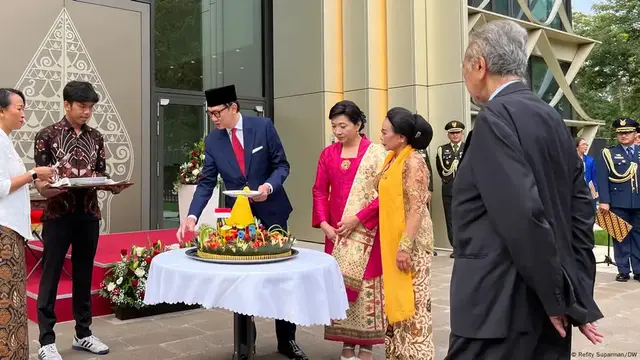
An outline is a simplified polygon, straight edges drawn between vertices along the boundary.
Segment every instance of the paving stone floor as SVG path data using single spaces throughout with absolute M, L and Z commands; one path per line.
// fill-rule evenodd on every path
M 94 319 L 93 332 L 111 346 L 111 353 L 99 359 L 140 360 L 166 360 L 170 359 L 191 360 L 230 360 L 232 352 L 232 315 L 226 311 L 216 310 L 194 310 L 185 312 L 126 321 L 120 321 L 111 315 Z M 614 282 L 615 270 L 599 264 L 597 279 L 596 298 L 606 317 L 599 324 L 606 337 L 604 343 L 596 346 L 590 344 L 576 330 L 573 342 L 576 353 L 575 359 L 586 358 L 628 359 L 640 356 L 640 281 Z M 437 350 L 436 359 L 443 359 L 447 350 L 449 329 L 449 283 L 453 261 L 446 252 L 441 252 L 440 256 L 434 258 L 432 271 L 433 295 L 434 337 Z M 299 326 L 297 334 L 298 342 L 312 360 L 339 360 L 340 345 L 323 340 L 323 327 L 303 328 Z M 273 321 L 257 319 L 258 336 L 257 345 L 258 360 L 270 360 L 285 359 L 276 353 L 276 341 Z M 81 359 L 85 360 L 94 359 L 93 355 L 71 350 L 71 342 L 73 335 L 73 321 L 56 325 L 58 347 L 65 360 Z M 37 324 L 30 323 L 29 329 L 31 358 L 37 359 Z M 375 359 L 384 359 L 384 349 L 378 346 L 375 350 Z M 637 356 L 627 352 L 639 352 Z

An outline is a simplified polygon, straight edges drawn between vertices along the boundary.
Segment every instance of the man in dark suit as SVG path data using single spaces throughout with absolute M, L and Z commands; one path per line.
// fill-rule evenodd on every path
M 450 121 L 444 126 L 450 142 L 438 147 L 436 157 L 436 166 L 438 173 L 442 180 L 442 199 L 446 224 L 447 234 L 450 244 L 453 249 L 453 236 L 451 206 L 452 208 L 453 185 L 458 165 L 463 153 L 464 144 L 463 139 L 463 131 L 465 128 L 464 124 L 458 121 Z M 455 257 L 453 252 L 450 255 L 451 258 Z
M 286 230 L 288 217 L 293 210 L 283 186 L 289 174 L 289 165 L 281 142 L 271 119 L 260 117 L 244 117 L 240 112 L 234 85 L 205 91 L 208 111 L 216 129 L 205 138 L 205 163 L 203 169 L 203 177 L 199 182 L 189 209 L 189 216 L 181 225 L 178 234 L 180 238 L 187 231 L 194 231 L 197 220 L 208 202 L 217 183 L 218 173 L 222 178 L 226 188 L 232 190 L 240 190 L 247 186 L 251 189 L 256 189 L 262 194 L 252 198 L 251 209 L 254 215 L 268 228 L 277 224 Z M 306 356 L 296 343 L 295 338 L 296 326 L 292 323 L 276 319 L 276 334 L 278 341 L 278 351 L 291 359 L 306 360 Z M 245 315 L 236 315 L 243 334 L 247 334 L 245 326 L 251 322 Z M 226 197 L 225 200 L 229 207 L 233 206 L 236 198 Z M 245 359 L 248 354 L 244 353 L 239 355 L 239 359 Z M 247 344 L 249 339 L 242 339 L 243 344 Z
M 616 281 L 625 282 L 629 280 L 631 269 L 630 262 L 633 267 L 634 279 L 640 281 L 640 186 L 637 182 L 638 165 L 640 164 L 640 145 L 634 145 L 638 123 L 632 118 L 620 118 L 615 120 L 613 124 L 619 144 L 603 149 L 601 155 L 596 157 L 596 176 L 600 198 L 600 207 L 606 210 L 610 210 L 616 215 L 632 225 L 632 230 L 622 242 L 613 241 L 615 261 L 618 269 Z
M 501 360 L 571 359 L 571 325 L 577 326 L 594 344 L 603 340 L 594 322 L 603 317 L 593 298 L 595 275 L 594 240 L 593 233 L 594 215 L 591 201 L 582 172 L 582 165 L 574 146 L 572 136 L 558 113 L 534 94 L 521 80 L 527 69 L 527 32 L 512 20 L 492 21 L 473 33 L 464 58 L 463 73 L 466 85 L 475 102 L 485 105 L 477 116 L 474 129 L 469 135 L 454 185 L 453 210 L 455 257 L 450 290 L 451 330 L 448 360 L 482 359 Z

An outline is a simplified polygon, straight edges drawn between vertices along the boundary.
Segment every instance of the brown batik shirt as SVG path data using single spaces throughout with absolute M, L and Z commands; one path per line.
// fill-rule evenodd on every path
M 38 132 L 35 139 L 34 156 L 36 166 L 52 166 L 70 152 L 71 156 L 68 161 L 58 168 L 59 178 L 75 178 L 99 176 L 106 176 L 106 162 L 104 142 L 102 134 L 97 130 L 87 125 L 83 125 L 78 135 L 65 116 L 62 120 L 44 128 Z M 42 221 L 54 219 L 70 214 L 79 213 L 88 218 L 98 220 L 102 217 L 95 189 L 78 189 L 68 191 L 47 199 Z

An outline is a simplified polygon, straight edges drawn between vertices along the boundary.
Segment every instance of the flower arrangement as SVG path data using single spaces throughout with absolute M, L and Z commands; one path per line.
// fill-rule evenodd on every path
M 254 223 L 250 224 L 243 228 L 227 225 L 223 225 L 216 228 L 205 224 L 201 225 L 199 231 L 198 248 L 200 251 L 222 255 L 245 255 L 266 254 L 275 254 L 290 250 L 296 241 L 296 238 L 276 224 L 267 229 L 258 219 L 254 217 Z
M 204 165 L 205 154 L 204 151 L 204 140 L 200 140 L 194 144 L 193 148 L 189 149 L 186 153 L 188 157 L 187 161 L 180 165 L 179 169 L 179 173 L 175 182 L 174 183 L 174 191 L 176 194 L 180 185 L 187 184 L 196 184 L 202 177 L 202 169 Z
M 148 247 L 140 247 L 132 246 L 131 250 L 121 249 L 121 261 L 115 264 L 108 270 L 104 279 L 100 286 L 100 295 L 105 298 L 109 299 L 112 305 L 116 307 L 132 307 L 139 309 L 145 306 L 144 301 L 145 291 L 148 274 L 151 263 L 154 257 L 162 252 L 187 247 L 194 246 L 190 243 L 181 243 L 163 247 L 160 240 L 152 244 L 149 242 Z

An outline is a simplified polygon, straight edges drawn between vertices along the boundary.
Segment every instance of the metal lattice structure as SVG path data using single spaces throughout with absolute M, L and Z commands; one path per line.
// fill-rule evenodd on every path
M 564 96 L 580 119 L 564 119 L 566 126 L 579 128 L 579 136 L 583 136 L 590 144 L 595 137 L 599 126 L 604 125 L 603 121 L 593 119 L 585 112 L 571 88 L 571 84 L 594 47 L 599 42 L 575 34 L 567 12 L 564 0 L 555 0 L 547 19 L 541 20 L 535 17 L 526 0 L 517 0 L 527 21 L 516 19 L 485 10 L 491 0 L 485 0 L 477 7 L 468 6 L 468 29 L 469 33 L 491 21 L 507 19 L 517 22 L 527 30 L 529 35 L 527 48 L 529 56 L 536 55 L 543 59 L 557 84 L 558 89 L 549 103 L 554 108 Z M 561 20 L 564 31 L 548 27 L 557 17 Z M 561 61 L 571 63 L 565 75 L 560 64 Z M 479 108 L 472 103 L 472 114 L 476 114 Z

